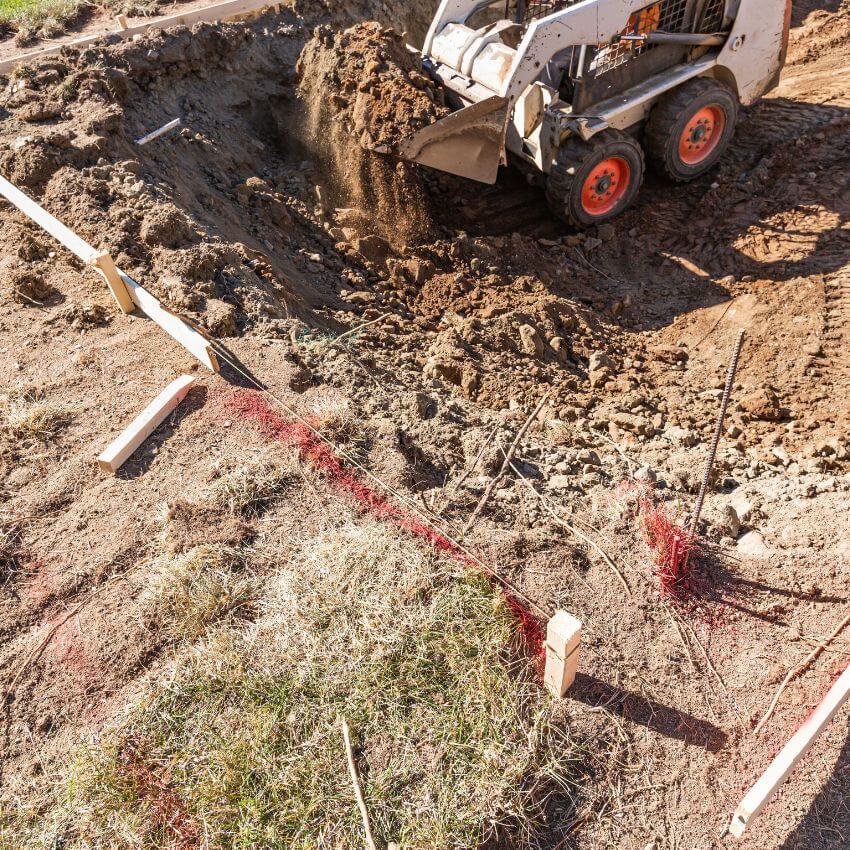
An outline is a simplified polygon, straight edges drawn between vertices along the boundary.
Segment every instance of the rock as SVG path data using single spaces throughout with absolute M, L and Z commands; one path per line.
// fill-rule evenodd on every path
M 202 317 L 204 325 L 211 334 L 217 338 L 234 337 L 237 333 L 237 326 L 236 319 L 237 311 L 234 305 L 225 302 L 219 299 L 207 298 L 205 309 Z
M 726 537 L 734 539 L 737 538 L 740 532 L 741 524 L 740 520 L 734 508 L 730 505 L 726 504 L 717 509 L 707 512 L 706 518 L 709 525 L 713 530 L 717 538 L 722 538 Z
M 561 337 L 554 337 L 549 340 L 549 345 L 561 361 L 566 360 L 568 353 L 568 346 L 566 340 Z
M 657 478 L 656 472 L 649 466 L 645 465 L 636 470 L 633 476 L 634 480 L 652 483 L 656 482 Z
M 686 362 L 689 356 L 686 350 L 677 346 L 658 344 L 660 345 L 653 345 L 648 347 L 648 353 L 657 360 L 673 364 Z
M 621 429 L 627 431 L 640 435 L 648 435 L 651 431 L 651 426 L 647 419 L 641 416 L 628 413 L 621 411 L 615 411 L 609 415 L 609 421 Z
M 734 493 L 730 498 L 728 504 L 736 513 L 741 524 L 748 524 L 751 520 L 753 516 L 754 508 L 753 502 L 741 493 Z
M 520 349 L 525 353 L 537 357 L 538 359 L 543 357 L 545 350 L 545 345 L 538 331 L 534 326 L 528 324 L 524 324 L 519 327 L 520 345 Z
M 737 541 L 736 548 L 739 554 L 745 555 L 757 558 L 766 558 L 770 556 L 772 551 L 765 542 L 762 534 L 756 530 L 752 530 L 741 536 Z
M 771 387 L 762 387 L 744 396 L 739 403 L 741 408 L 750 414 L 753 418 L 766 421 L 777 421 L 783 418 L 779 399 Z
M 588 370 L 592 372 L 604 369 L 612 370 L 615 366 L 614 361 L 603 351 L 595 351 L 590 353 L 588 364 Z
M 695 431 L 674 425 L 669 425 L 663 433 L 664 438 L 670 442 L 685 447 L 692 447 L 699 443 L 699 436 Z
M 598 238 L 604 242 L 610 241 L 615 236 L 616 232 L 614 225 L 610 223 L 606 223 L 598 226 L 597 231 Z
M 597 467 L 600 463 L 600 459 L 597 453 L 591 449 L 586 448 L 579 451 L 576 456 L 577 461 L 583 464 L 590 464 Z
M 607 369 L 600 369 L 589 372 L 589 383 L 592 388 L 603 386 L 611 379 L 611 372 Z
M 559 474 L 550 477 L 547 482 L 547 485 L 550 489 L 562 491 L 572 488 L 573 484 L 573 480 L 570 476 L 563 474 Z
M 391 246 L 386 240 L 376 234 L 372 234 L 367 236 L 355 239 L 353 243 L 353 247 L 356 252 L 367 261 L 379 265 L 383 265 L 391 251 Z
M 804 354 L 812 357 L 819 356 L 822 352 L 822 347 L 821 343 L 816 341 L 804 344 L 802 349 Z

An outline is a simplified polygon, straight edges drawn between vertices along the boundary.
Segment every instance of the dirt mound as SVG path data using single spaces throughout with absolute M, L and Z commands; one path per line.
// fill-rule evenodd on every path
M 422 69 L 420 58 L 407 49 L 404 38 L 393 30 L 370 21 L 335 34 L 327 27 L 319 27 L 299 59 L 302 95 L 307 107 L 307 129 L 310 140 L 332 167 L 347 206 L 353 205 L 374 217 L 379 232 L 396 243 L 422 239 L 432 230 L 428 199 L 415 168 L 406 163 L 377 156 L 393 153 L 402 140 L 448 113 L 441 93 Z

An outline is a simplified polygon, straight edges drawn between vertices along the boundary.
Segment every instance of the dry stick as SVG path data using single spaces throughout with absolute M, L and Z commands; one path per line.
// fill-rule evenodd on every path
M 738 335 L 730 364 L 728 370 L 720 408 L 702 482 L 690 525 L 690 533 L 692 537 L 696 534 L 697 527 L 714 464 L 717 450 L 722 433 L 723 424 L 740 355 L 745 333 L 742 328 Z
M 354 759 L 350 738 L 348 725 L 346 719 L 342 716 L 341 724 L 349 771 L 351 778 L 358 807 L 362 818 L 365 834 L 366 842 L 369 850 L 377 850 L 371 829 L 368 812 L 362 792 Z
M 462 536 L 466 535 L 485 506 L 499 481 L 511 464 L 511 460 L 517 449 L 522 438 L 553 391 L 549 389 L 543 396 L 518 431 L 509 449 L 499 470 L 487 487 L 462 531 Z
M 790 670 L 780 685 L 768 709 L 754 729 L 754 733 L 758 734 L 764 725 L 772 715 L 784 690 L 793 679 L 804 671 L 824 650 L 850 623 L 850 614 L 848 614 L 838 625 L 829 636 L 825 639 L 801 662 Z
M 511 461 L 510 466 L 532 493 L 538 497 L 546 510 L 560 526 L 567 530 L 591 547 L 602 557 L 605 562 L 614 572 L 628 595 L 632 595 L 631 590 L 622 572 L 612 558 L 597 543 L 577 529 L 560 516 L 544 495 L 536 490 L 528 479 L 515 466 Z
M 494 427 L 486 439 L 481 445 L 473 462 L 469 468 L 465 470 L 458 480 L 452 486 L 452 490 L 455 494 L 466 479 L 478 465 L 488 444 L 490 444 L 495 438 L 499 427 Z
M 344 339 L 380 321 L 391 314 L 387 313 L 381 315 L 374 319 L 361 324 L 343 333 L 328 343 L 326 347 L 331 347 L 342 341 Z

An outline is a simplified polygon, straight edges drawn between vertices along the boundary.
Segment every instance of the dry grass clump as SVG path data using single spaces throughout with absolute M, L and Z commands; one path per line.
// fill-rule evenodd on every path
M 217 481 L 210 498 L 212 504 L 217 505 L 235 515 L 251 518 L 259 516 L 291 490 L 297 479 L 290 467 L 266 458 L 225 470 Z
M 59 433 L 70 422 L 70 415 L 65 411 L 45 401 L 42 394 L 37 391 L 27 391 L 22 393 L 0 396 L 0 457 L 13 461 L 24 452 L 43 447 L 53 442 Z
M 153 583 L 148 592 L 155 602 L 155 615 L 167 634 L 178 639 L 195 640 L 203 636 L 210 627 L 226 618 L 243 618 L 252 614 L 256 591 L 252 577 L 246 572 L 243 552 L 237 549 L 202 544 L 175 558 L 162 558 L 153 565 Z
M 183 845 L 162 809 L 179 810 L 181 834 L 202 833 L 211 848 L 362 848 L 362 829 L 347 771 L 340 729 L 341 714 L 351 726 L 365 794 L 379 847 L 396 840 L 407 850 L 475 848 L 498 836 L 518 847 L 528 846 L 551 794 L 570 794 L 568 772 L 579 748 L 552 720 L 553 706 L 525 661 L 518 657 L 517 623 L 486 581 L 385 526 L 343 523 L 301 543 L 294 560 L 280 563 L 280 553 L 260 550 L 252 560 L 257 568 L 274 568 L 255 623 L 227 632 L 218 630 L 182 660 L 176 671 L 111 742 L 93 745 L 77 766 L 64 818 L 55 821 L 52 834 L 66 848 L 125 846 L 152 848 Z M 128 747 L 134 754 L 135 771 L 126 770 Z M 162 799 L 151 802 L 149 788 L 162 788 Z
M 0 513 L 0 585 L 4 582 L 7 578 L 17 570 L 21 541 L 21 525 L 6 511 Z

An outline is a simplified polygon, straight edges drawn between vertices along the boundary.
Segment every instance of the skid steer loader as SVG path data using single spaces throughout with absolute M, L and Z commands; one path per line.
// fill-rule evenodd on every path
M 398 152 L 402 158 L 485 183 L 495 183 L 499 166 L 507 163 L 507 155 L 545 182 L 547 198 L 555 214 L 583 228 L 615 217 L 634 200 L 644 177 L 645 161 L 674 181 L 690 181 L 713 167 L 733 136 L 739 104 L 751 104 L 776 84 L 786 55 L 792 0 L 524 0 L 441 0 L 422 49 L 424 67 L 443 89 L 453 112 L 407 139 Z

